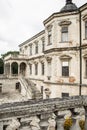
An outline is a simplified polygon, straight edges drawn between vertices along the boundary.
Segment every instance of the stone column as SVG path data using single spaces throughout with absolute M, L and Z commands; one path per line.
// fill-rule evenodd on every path
M 56 118 L 56 120 L 57 130 L 64 130 L 64 120 L 65 122 L 64 116 L 66 115 L 58 115 Z
M 10 66 L 9 70 L 10 68 L 9 75 L 12 76 L 12 71 L 11 64 L 10 62 Z
M 87 130 L 87 107 L 83 107 L 85 108 L 85 130 Z
M 71 110 L 73 123 L 70 129 L 71 130 L 81 130 L 79 123 L 79 119 L 80 119 L 79 113 L 72 111 Z
M 50 114 L 43 114 L 45 115 L 41 115 L 40 118 L 39 127 L 40 125 L 41 130 L 47 130 L 49 125 L 48 118 L 49 120 Z
M 18 76 L 20 76 L 20 64 L 18 64 Z

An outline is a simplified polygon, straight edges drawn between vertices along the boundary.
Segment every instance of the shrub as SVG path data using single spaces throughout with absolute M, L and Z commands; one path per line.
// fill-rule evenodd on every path
M 71 118 L 67 118 L 65 121 L 64 125 L 64 129 L 67 130 L 69 130 L 72 125 L 72 119 Z
M 85 121 L 84 120 L 80 120 L 79 123 L 79 124 L 81 128 L 81 130 L 86 130 L 84 129 Z

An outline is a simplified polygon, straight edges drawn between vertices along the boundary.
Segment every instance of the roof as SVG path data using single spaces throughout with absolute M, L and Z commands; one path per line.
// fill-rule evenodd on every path
M 38 33 L 29 39 L 19 45 L 20 48 L 22 46 L 35 39 L 39 36 L 44 34 L 45 32 L 45 30 L 42 30 L 42 31 Z

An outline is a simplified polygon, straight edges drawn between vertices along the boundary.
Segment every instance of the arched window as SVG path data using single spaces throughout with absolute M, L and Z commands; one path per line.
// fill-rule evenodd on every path
M 26 65 L 23 61 L 20 65 L 20 72 L 24 77 L 26 74 Z
M 13 62 L 11 66 L 12 72 L 12 74 L 18 74 L 18 63 L 14 62 Z

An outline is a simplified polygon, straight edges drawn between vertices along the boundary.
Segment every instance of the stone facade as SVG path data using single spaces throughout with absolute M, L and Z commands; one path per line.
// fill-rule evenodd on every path
M 23 43 L 19 45 L 20 51 L 20 55 L 15 57 L 11 56 L 9 56 L 4 59 L 5 63 L 5 67 L 9 64 L 9 69 L 5 69 L 5 70 L 5 74 L 6 74 L 11 77 L 15 77 L 14 73 L 12 76 L 12 71 L 11 66 L 12 68 L 12 63 L 15 62 L 18 64 L 18 72 L 16 76 L 20 77 L 21 75 L 27 78 L 36 84 L 36 88 L 41 92 L 42 85 L 43 87 L 43 98 L 47 98 L 46 97 L 45 89 L 48 89 L 50 92 L 49 98 L 61 97 L 65 95 L 70 96 L 75 95 L 79 95 L 80 93 L 80 87 L 82 87 L 81 92 L 82 96 L 87 94 L 87 43 L 87 26 L 86 28 L 87 20 L 87 4 L 85 4 L 79 8 L 75 10 L 55 13 L 53 14 L 43 22 L 44 24 L 44 30 L 34 36 Z M 23 67 L 22 66 L 22 70 L 24 69 L 24 71 L 20 70 L 22 62 L 24 66 L 25 64 L 25 68 Z M 67 4 L 69 4 L 68 1 Z

